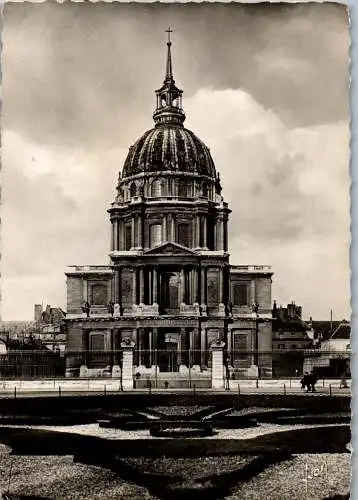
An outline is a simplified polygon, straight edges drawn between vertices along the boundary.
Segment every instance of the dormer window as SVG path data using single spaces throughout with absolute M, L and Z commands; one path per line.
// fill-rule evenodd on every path
M 130 187 L 130 197 L 133 198 L 137 195 L 137 188 L 135 182 L 133 182 Z

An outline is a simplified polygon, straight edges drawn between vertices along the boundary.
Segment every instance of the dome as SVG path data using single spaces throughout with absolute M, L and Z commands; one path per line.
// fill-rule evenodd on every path
M 130 149 L 122 170 L 122 180 L 143 173 L 152 174 L 158 172 L 189 173 L 209 177 L 214 180 L 217 178 L 214 164 L 209 150 L 203 142 L 192 132 L 184 127 L 185 114 L 182 108 L 182 97 L 183 91 L 176 86 L 172 71 L 171 44 L 169 35 L 167 53 L 165 79 L 161 88 L 155 91 L 156 97 L 156 108 L 153 114 L 155 127 L 145 133 Z
M 128 177 L 143 173 L 151 173 L 167 171 L 197 174 L 201 176 L 216 177 L 215 167 L 208 147 L 191 131 L 177 124 L 163 123 L 146 132 L 130 149 L 124 164 L 122 175 L 122 179 Z

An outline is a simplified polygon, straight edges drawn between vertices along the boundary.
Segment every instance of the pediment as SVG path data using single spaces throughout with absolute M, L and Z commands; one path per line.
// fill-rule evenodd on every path
M 151 249 L 145 252 L 145 255 L 195 255 L 195 252 L 187 248 L 176 243 L 170 243 L 165 243 Z

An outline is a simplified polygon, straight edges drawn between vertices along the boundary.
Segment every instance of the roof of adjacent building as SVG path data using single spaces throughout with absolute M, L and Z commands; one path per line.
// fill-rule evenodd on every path
M 312 321 L 312 327 L 315 332 L 315 336 L 319 337 L 323 340 L 336 339 L 349 339 L 351 332 L 351 327 L 349 322 L 345 321 Z

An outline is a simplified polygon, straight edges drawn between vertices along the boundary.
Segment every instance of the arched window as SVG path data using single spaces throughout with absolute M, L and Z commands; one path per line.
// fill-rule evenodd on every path
M 135 182 L 133 182 L 130 187 L 130 197 L 132 198 L 136 196 L 137 194 L 137 188 Z
M 207 183 L 204 182 L 202 185 L 202 193 L 203 197 L 208 197 L 208 187 Z
M 187 181 L 184 179 L 180 179 L 178 183 L 178 197 L 187 197 L 188 195 L 188 188 Z
M 153 181 L 151 185 L 151 197 L 160 197 L 161 195 L 161 181 L 157 179 Z

